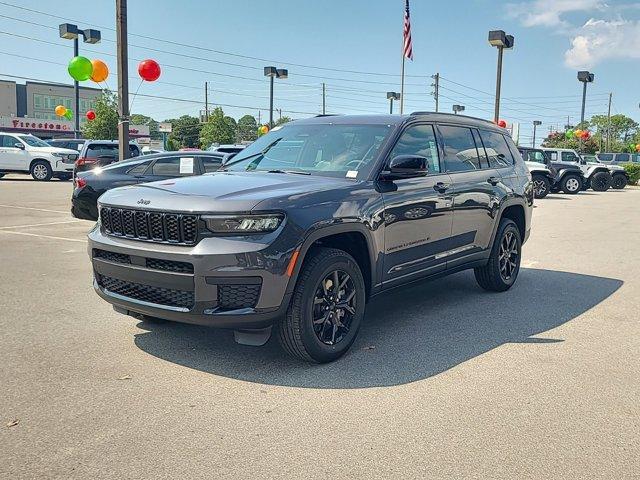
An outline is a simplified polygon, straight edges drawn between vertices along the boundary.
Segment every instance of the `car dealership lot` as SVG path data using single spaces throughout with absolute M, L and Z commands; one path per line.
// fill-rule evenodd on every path
M 351 352 L 331 365 L 311 366 L 285 357 L 274 340 L 262 349 L 236 345 L 230 332 L 176 324 L 143 322 L 117 314 L 91 290 L 91 271 L 84 238 L 93 222 L 74 220 L 69 213 L 71 182 L 33 182 L 27 176 L 10 175 L 0 181 L 0 364 L 0 478 L 190 478 L 197 477 L 247 478 L 450 477 L 631 477 L 640 471 L 640 378 L 638 313 L 640 309 L 640 189 L 551 196 L 536 202 L 530 240 L 524 247 L 523 269 L 514 288 L 503 295 L 482 292 L 470 271 L 384 295 L 369 305 L 365 323 Z

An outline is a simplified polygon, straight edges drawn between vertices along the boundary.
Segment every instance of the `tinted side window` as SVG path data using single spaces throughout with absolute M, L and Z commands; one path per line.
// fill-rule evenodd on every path
M 613 160 L 613 154 L 603 153 L 597 155 L 597 158 L 602 161 L 608 162 Z
M 400 155 L 419 155 L 427 158 L 428 162 L 429 173 L 440 173 L 440 166 L 437 145 L 434 130 L 432 125 L 415 125 L 407 128 L 401 135 L 390 154 L 390 159 L 394 158 Z
M 561 161 L 566 162 L 576 162 L 578 161 L 578 157 L 572 152 L 561 152 Z
M 489 166 L 492 168 L 502 168 L 513 164 L 514 160 L 505 138 L 502 134 L 488 131 L 479 131 L 489 160 Z
M 113 156 L 118 157 L 118 146 L 113 144 L 91 144 L 87 147 L 86 156 L 88 157 Z
M 481 156 L 476 145 L 471 129 L 465 127 L 449 126 L 438 126 L 443 136 L 446 170 L 449 172 L 454 172 L 476 170 L 482 168 L 481 160 Z
M 127 171 L 127 174 L 136 176 L 137 175 L 141 175 L 145 172 L 148 167 L 150 163 L 151 162 L 143 162 L 133 167 L 133 168 Z
M 630 160 L 630 154 L 626 153 L 618 153 L 616 156 L 616 161 L 619 162 L 629 162 Z
M 222 157 L 212 156 L 210 157 L 201 157 L 204 173 L 208 173 L 216 171 L 219 169 L 222 163 Z
M 15 145 L 17 143 L 21 143 L 19 140 L 12 136 L 8 135 L 2 135 L 0 138 L 2 141 L 0 145 L 3 147 L 8 148 L 16 148 Z
M 157 160 L 152 167 L 150 174 L 153 175 L 178 177 L 179 176 L 186 176 L 193 175 L 195 165 L 193 157 L 171 157 Z

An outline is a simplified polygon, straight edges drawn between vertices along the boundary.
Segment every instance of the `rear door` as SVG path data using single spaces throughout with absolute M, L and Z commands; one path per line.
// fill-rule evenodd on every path
M 406 127 L 390 154 L 387 163 L 397 155 L 419 155 L 428 158 L 429 172 L 428 176 L 381 183 L 384 204 L 385 248 L 383 282 L 391 284 L 400 279 L 411 279 L 444 270 L 446 261 L 442 254 L 451 248 L 452 200 L 451 177 L 442 171 L 441 159 L 433 124 L 414 124 Z
M 185 155 L 183 156 L 171 156 L 156 159 L 151 166 L 145 173 L 143 182 L 149 182 L 175 178 L 186 176 L 200 175 L 200 167 L 194 156 Z

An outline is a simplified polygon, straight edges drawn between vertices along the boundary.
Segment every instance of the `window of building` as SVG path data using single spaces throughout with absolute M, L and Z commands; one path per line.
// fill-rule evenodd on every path
M 481 130 L 480 134 L 489 162 L 489 168 L 500 168 L 513 165 L 514 159 L 508 146 L 507 141 L 501 133 Z
M 440 126 L 439 128 L 443 136 L 446 170 L 449 172 L 456 172 L 477 170 L 482 168 L 481 156 L 474 140 L 473 134 L 471 129 L 465 127 L 451 126 Z
M 390 159 L 402 155 L 419 155 L 427 158 L 428 162 L 429 173 L 437 173 L 441 172 L 435 133 L 432 125 L 416 125 L 408 128 L 404 131 L 391 152 Z

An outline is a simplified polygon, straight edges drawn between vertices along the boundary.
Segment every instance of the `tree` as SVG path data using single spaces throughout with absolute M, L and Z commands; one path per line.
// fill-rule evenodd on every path
M 258 136 L 257 130 L 258 128 L 257 122 L 254 116 L 250 115 L 245 115 L 238 120 L 236 133 L 237 141 L 254 141 Z
M 633 119 L 622 114 L 611 115 L 609 135 L 612 142 L 618 142 L 624 145 L 637 134 L 639 125 Z M 608 117 L 605 115 L 594 115 L 587 123 L 589 128 L 598 132 L 606 138 L 609 127 Z
M 206 149 L 214 143 L 225 144 L 234 143 L 236 136 L 236 123 L 234 119 L 224 115 L 223 109 L 217 106 L 209 116 L 208 121 L 204 124 L 200 133 L 200 143 L 202 147 Z
M 278 120 L 274 122 L 274 126 L 284 125 L 285 124 L 292 121 L 293 120 L 289 117 L 287 116 L 283 116 L 278 119 Z
M 148 125 L 150 133 L 150 138 L 154 140 L 158 140 L 162 138 L 161 134 L 158 130 L 158 122 L 152 118 L 148 116 L 140 114 L 132 114 L 130 117 L 130 125 Z
M 100 96 L 96 98 L 94 110 L 96 114 L 96 118 L 92 121 L 88 121 L 83 124 L 81 130 L 84 138 L 102 140 L 114 140 L 118 138 L 118 124 L 117 101 L 114 94 L 109 91 L 104 90 Z
M 550 134 L 542 143 L 542 147 L 555 148 L 561 148 L 572 149 L 584 153 L 596 153 L 599 149 L 599 140 L 595 135 L 590 137 L 588 140 L 583 140 L 581 146 L 579 139 L 574 137 L 567 139 L 564 132 L 556 132 Z
M 188 115 L 184 115 L 176 119 L 165 120 L 167 122 L 172 124 L 172 132 L 169 137 L 170 144 L 174 149 L 185 148 L 197 148 L 200 144 L 200 133 L 201 125 L 198 118 Z

